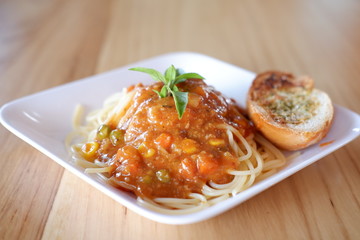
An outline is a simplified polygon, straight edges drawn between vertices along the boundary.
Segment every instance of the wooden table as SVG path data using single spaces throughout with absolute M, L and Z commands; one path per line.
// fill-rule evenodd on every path
M 316 80 L 316 87 L 329 93 L 334 102 L 360 113 L 360 2 L 355 0 L 331 1 L 284 1 L 187 0 L 181 1 L 157 0 L 148 1 L 104 0 L 59 0 L 37 1 L 16 0 L 0 2 L 0 104 L 30 94 L 153 56 L 174 51 L 193 51 L 209 55 L 256 72 L 272 69 L 284 70 L 299 74 L 308 74 Z M 360 138 L 246 202 L 215 218 L 197 224 L 177 226 L 161 224 L 146 219 L 130 211 L 70 173 L 42 154 L 1 127 L 0 132 L 0 238 L 5 239 L 246 239 L 360 239 Z

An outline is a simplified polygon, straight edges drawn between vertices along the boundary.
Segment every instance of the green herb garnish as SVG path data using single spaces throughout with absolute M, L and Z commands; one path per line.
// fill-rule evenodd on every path
M 156 81 L 161 81 L 164 85 L 160 91 L 152 90 L 155 92 L 162 98 L 170 96 L 173 96 L 175 104 L 179 119 L 181 119 L 185 111 L 188 101 L 188 92 L 181 92 L 176 85 L 177 84 L 185 81 L 192 78 L 199 79 L 204 79 L 202 76 L 196 73 L 182 73 L 181 69 L 176 69 L 172 64 L 165 72 L 165 74 L 163 74 L 158 71 L 154 69 L 139 67 L 134 68 L 130 68 L 129 70 L 143 72 L 148 74 Z

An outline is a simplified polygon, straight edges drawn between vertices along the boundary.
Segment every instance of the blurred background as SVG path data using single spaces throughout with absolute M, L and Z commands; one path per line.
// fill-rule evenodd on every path
M 188 0 L 1 0 L 0 8 L 0 105 L 17 98 L 157 55 L 178 51 L 199 52 L 222 60 L 254 72 L 277 70 L 309 75 L 315 79 L 316 87 L 328 92 L 334 102 L 360 113 L 360 1 L 354 0 Z M 54 238 L 65 239 L 71 236 L 77 239 L 105 236 L 127 239 L 145 238 L 149 236 L 159 239 L 170 237 L 177 239 L 198 239 L 202 237 L 217 239 L 222 235 L 225 239 L 240 235 L 246 238 L 295 239 L 360 239 L 360 192 L 358 187 L 360 183 L 359 140 L 353 142 L 329 156 L 225 214 L 205 222 L 189 226 L 169 226 L 152 222 L 132 213 L 77 178 L 3 128 L 0 128 L 1 163 L 0 191 L 0 238 L 8 239 L 19 238 L 25 239 Z M 102 214 L 93 211 L 88 209 L 102 209 Z M 95 228 L 100 224 L 102 230 Z
M 314 76 L 321 88 L 336 94 L 335 88 L 345 88 L 342 84 L 331 86 L 326 84 L 333 79 L 340 80 L 351 76 L 359 78 L 360 12 L 359 1 L 353 0 L 282 1 L 278 0 L 262 1 L 238 0 L 183 0 L 179 1 L 159 0 L 101 0 L 72 0 L 15 0 L 0 2 L 0 54 L 1 82 L 16 81 L 13 85 L 19 88 L 16 96 L 3 99 L 6 94 L 1 94 L 1 103 L 27 93 L 20 90 L 25 89 L 32 78 L 40 82 L 48 81 L 50 85 L 56 85 L 115 68 L 138 60 L 173 51 L 194 51 L 215 57 L 255 72 L 259 72 L 270 69 L 276 69 Z M 33 91 L 49 86 L 39 84 Z M 354 102 L 352 107 L 359 110 Z

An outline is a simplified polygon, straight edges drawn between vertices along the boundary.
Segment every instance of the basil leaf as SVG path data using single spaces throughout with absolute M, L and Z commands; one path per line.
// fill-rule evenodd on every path
M 153 91 L 159 95 L 161 98 L 161 93 L 159 91 L 152 89 L 152 91 Z
M 182 74 L 176 77 L 175 80 L 176 81 L 180 79 L 192 79 L 190 78 L 199 79 L 203 79 L 205 78 L 200 75 L 196 73 L 185 73 L 183 74 Z
M 174 85 L 182 82 L 184 82 L 188 79 L 182 78 L 180 79 L 178 79 L 174 81 Z
M 173 96 L 175 104 L 179 119 L 181 119 L 185 111 L 188 101 L 188 92 L 180 92 L 176 84 L 183 82 L 190 78 L 199 79 L 203 79 L 205 78 L 196 73 L 186 73 L 181 69 L 177 69 L 172 65 L 166 69 L 164 75 L 156 70 L 147 68 L 140 67 L 128 69 L 133 71 L 137 71 L 149 74 L 154 80 L 163 82 L 165 84 L 160 91 L 152 90 L 162 98 L 169 96 L 170 94 Z
M 154 69 L 139 67 L 135 67 L 137 68 L 131 68 L 128 70 L 143 72 L 148 74 L 156 81 L 160 81 L 164 83 L 165 84 L 166 84 L 166 80 L 163 74 L 158 71 Z
M 185 111 L 188 101 L 188 94 L 187 92 L 183 92 L 177 91 L 172 90 L 171 92 L 173 96 L 175 103 L 176 109 L 178 113 L 178 118 L 181 119 Z
M 159 91 L 153 89 L 154 92 L 158 94 L 161 98 L 165 98 L 168 94 L 168 91 L 166 86 L 164 85 L 159 93 Z
M 163 98 L 167 96 L 168 94 L 168 90 L 166 86 L 164 85 L 161 90 L 160 93 L 160 97 Z
M 165 72 L 165 77 L 168 83 L 172 83 L 174 80 L 176 76 L 176 69 L 172 64 Z
M 173 86 L 172 90 L 175 91 L 179 91 L 178 87 L 177 86 Z

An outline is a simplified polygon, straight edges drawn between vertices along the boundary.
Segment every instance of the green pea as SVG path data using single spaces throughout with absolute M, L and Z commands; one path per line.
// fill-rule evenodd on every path
M 166 183 L 170 181 L 170 177 L 169 172 L 165 169 L 160 169 L 162 170 L 158 170 L 156 173 L 156 177 L 158 178 L 158 180 L 164 183 Z
M 116 130 L 111 131 L 109 138 L 110 138 L 111 143 L 115 146 L 119 144 L 124 142 L 124 130 L 118 129 L 114 129 Z
M 141 182 L 148 184 L 152 182 L 152 177 L 150 175 L 146 175 L 141 178 Z
M 100 126 L 97 131 L 97 138 L 98 140 L 102 140 L 109 137 L 110 132 L 111 130 L 109 126 L 105 124 L 104 124 Z

